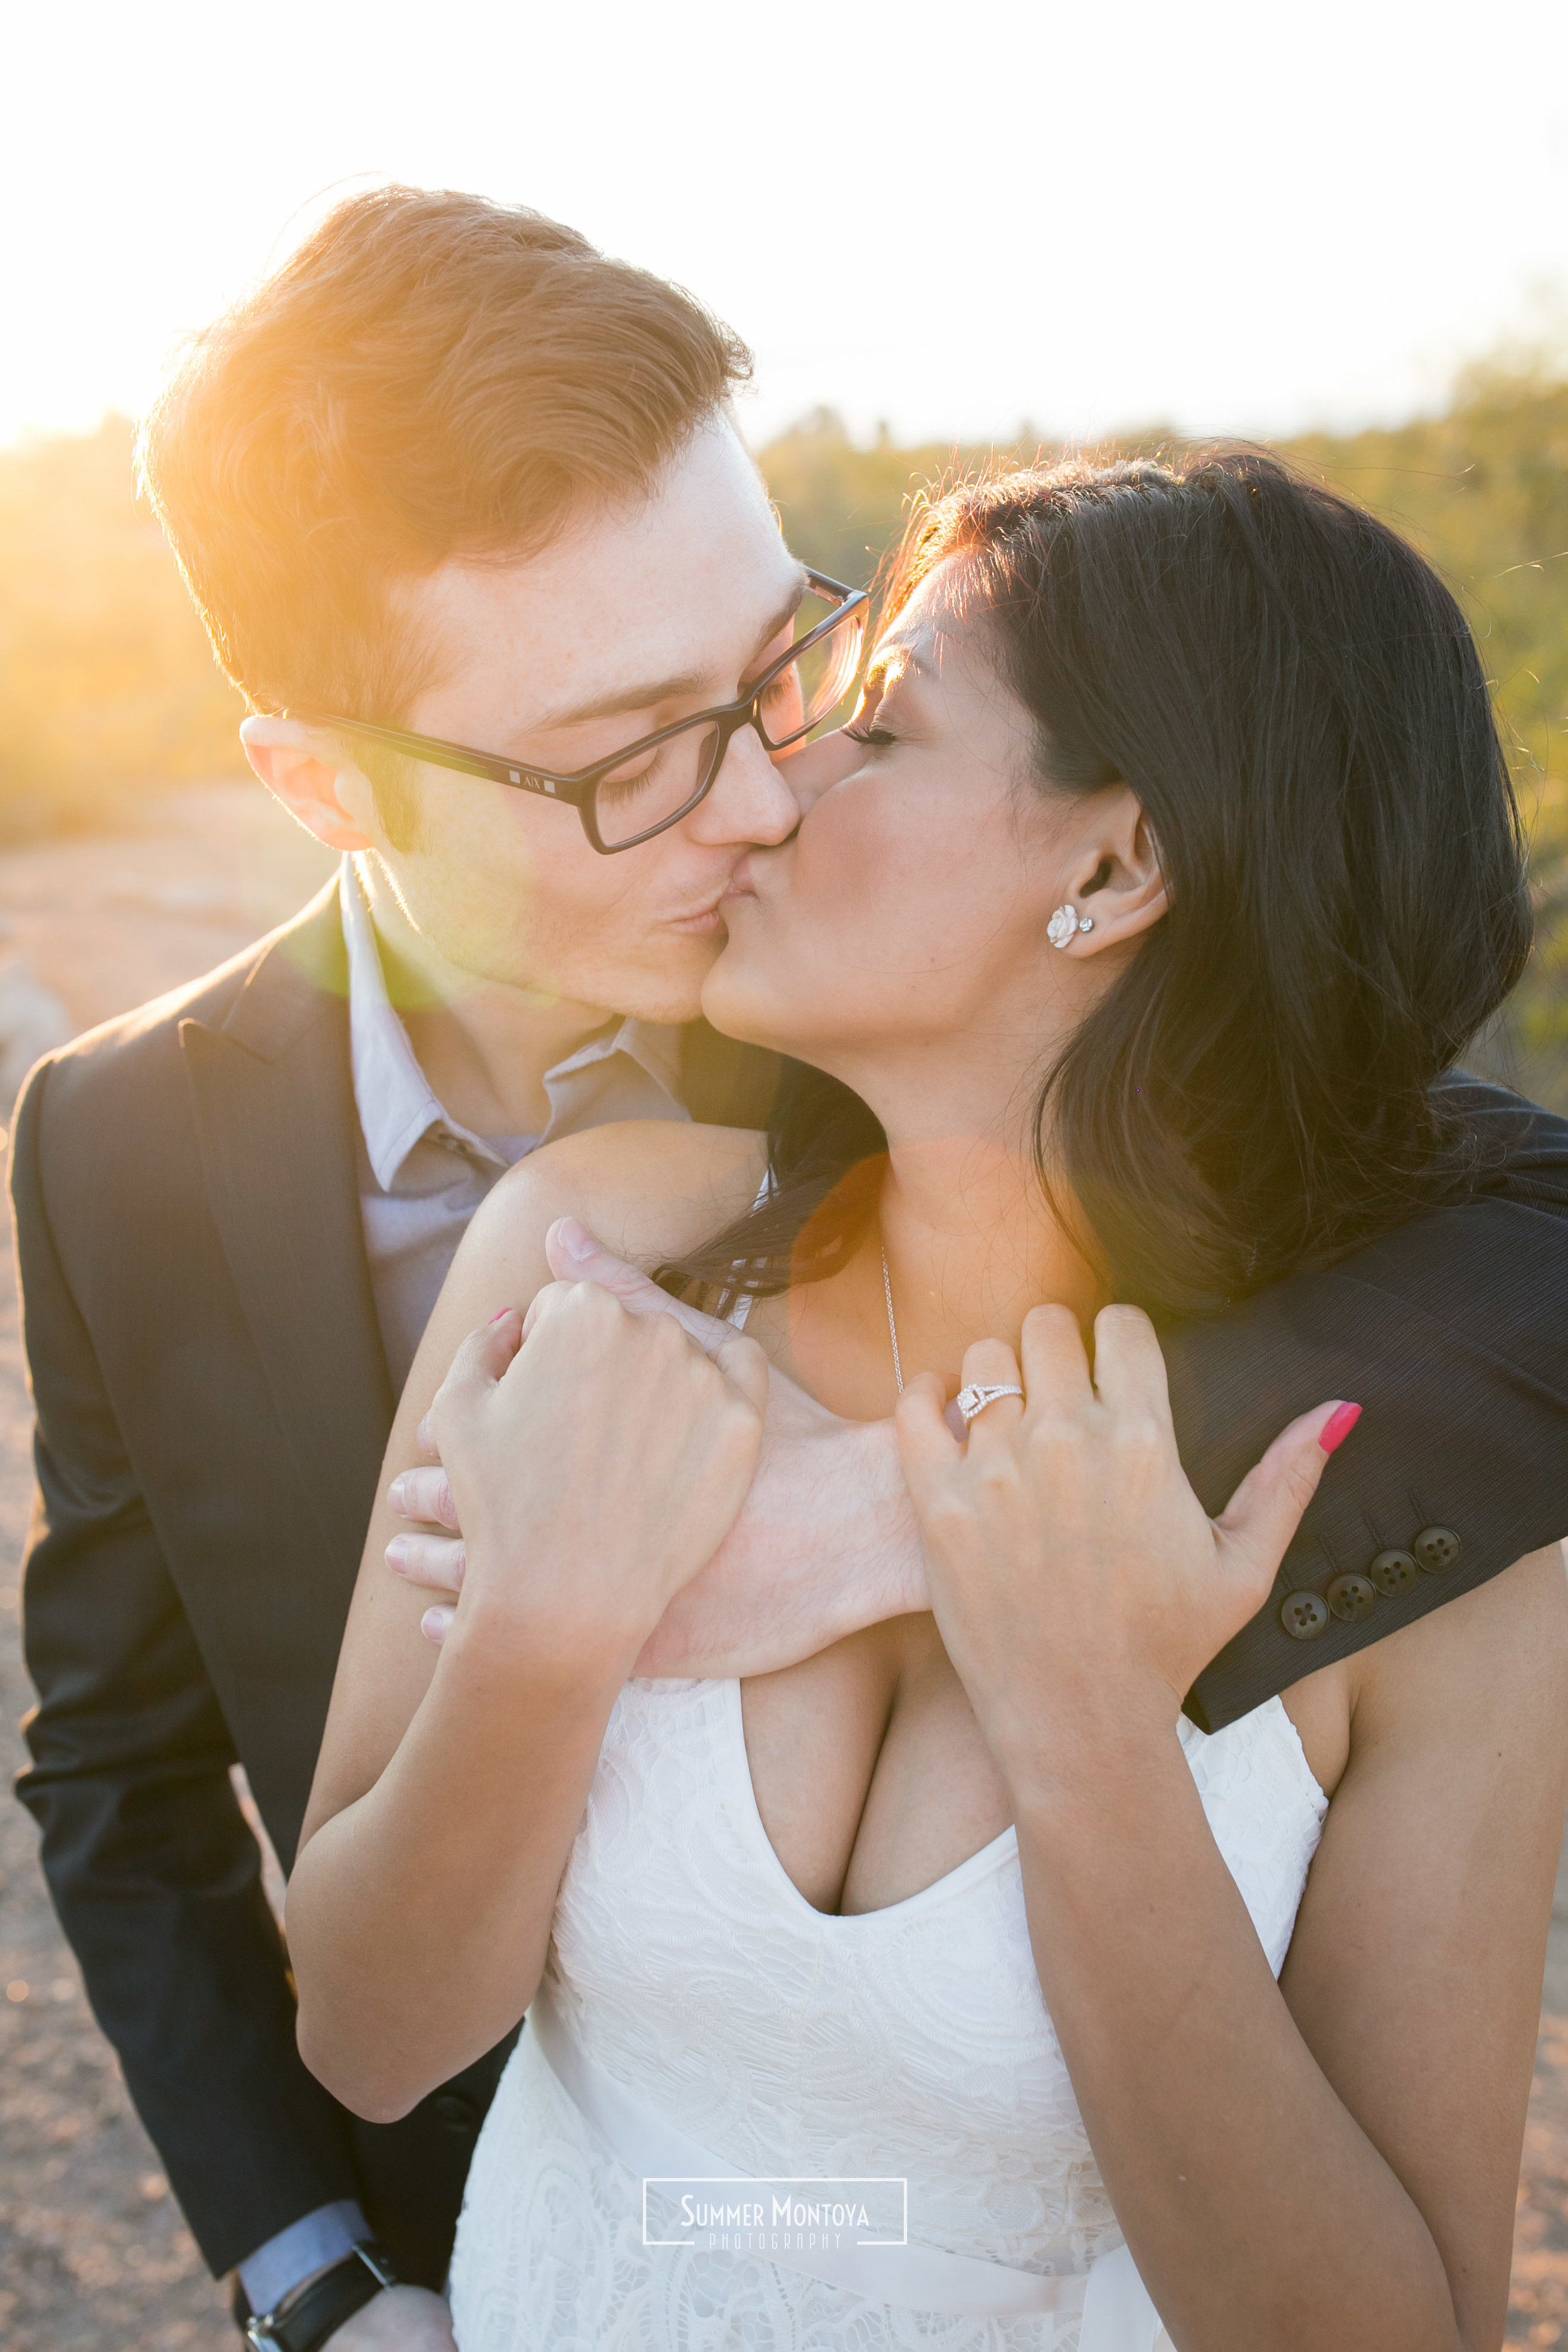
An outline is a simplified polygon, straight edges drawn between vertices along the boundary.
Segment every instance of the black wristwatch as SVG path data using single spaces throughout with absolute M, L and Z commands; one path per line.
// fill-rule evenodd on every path
M 253 2352 L 319 2352 L 333 2333 L 379 2293 L 400 2283 L 384 2249 L 373 2241 L 363 2241 L 342 2258 L 284 2296 L 269 2313 L 254 2315 L 237 2284 L 235 2315 Z

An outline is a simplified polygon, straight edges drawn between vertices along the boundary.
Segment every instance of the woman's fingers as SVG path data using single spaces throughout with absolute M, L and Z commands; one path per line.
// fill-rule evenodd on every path
M 1011 1347 L 1000 1339 L 986 1339 L 973 1344 L 964 1353 L 962 1369 L 963 1387 L 1022 1387 L 1022 1380 L 1016 1356 Z M 948 1406 L 945 1418 L 954 1435 L 974 1442 L 994 1443 L 1010 1435 L 1024 1414 L 1024 1398 L 1008 1395 L 984 1407 L 966 1426 L 954 1403 Z
M 918 1375 L 907 1383 L 898 1402 L 895 1422 L 900 1454 L 907 1475 L 913 1475 L 952 1462 L 960 1456 L 960 1446 L 945 1419 L 946 1386 L 939 1375 L 928 1372 Z
M 1084 1404 L 1092 1395 L 1088 1357 L 1079 1322 L 1070 1308 L 1052 1304 L 1033 1308 L 1024 1322 L 1019 1352 L 1029 1409 Z
M 713 1353 L 712 1361 L 760 1415 L 766 1414 L 769 1391 L 769 1364 L 758 1342 L 731 1330 Z
M 456 1403 L 466 1397 L 474 1398 L 497 1385 L 517 1355 L 526 1336 L 523 1319 L 515 1308 L 501 1308 L 487 1326 L 472 1333 L 463 1341 L 427 1414 L 421 1420 L 416 1435 L 420 1447 L 433 1461 L 440 1458 L 440 1447 L 435 1433 L 435 1415 L 444 1402 Z
M 712 1357 L 733 1337 L 733 1327 L 671 1297 L 637 1268 L 610 1253 L 577 1218 L 558 1219 L 546 1234 L 546 1255 L 552 1272 L 561 1282 L 591 1281 L 610 1291 L 631 1314 L 665 1314 L 676 1321 Z
M 1226 1510 L 1215 1522 L 1216 1546 L 1222 1559 L 1266 1592 L 1319 1483 L 1330 1454 L 1346 1435 L 1360 1410 L 1336 1402 L 1321 1406 L 1295 1420 L 1280 1433 L 1235 1492 Z
M 1167 1369 L 1153 1326 L 1145 1313 L 1136 1307 L 1116 1304 L 1101 1309 L 1094 1324 L 1094 1386 L 1102 1403 L 1118 1412 L 1136 1412 L 1153 1418 L 1164 1430 L 1172 1430 Z

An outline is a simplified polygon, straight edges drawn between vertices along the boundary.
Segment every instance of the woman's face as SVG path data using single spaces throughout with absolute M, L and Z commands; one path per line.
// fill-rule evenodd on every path
M 780 1049 L 842 1076 L 879 1108 L 879 1073 L 912 1059 L 933 1083 L 943 1059 L 994 1078 L 1031 1069 L 1111 975 L 1049 945 L 1047 923 L 1100 862 L 1085 848 L 1106 799 L 1127 801 L 1125 788 L 1087 797 L 1043 789 L 1034 776 L 1035 732 L 1027 711 L 996 676 L 981 635 L 956 617 L 952 560 L 930 575 L 880 637 L 853 721 L 789 760 L 785 774 L 806 815 L 783 846 L 749 852 L 722 906 L 729 940 L 704 987 L 703 1010 L 720 1030 Z

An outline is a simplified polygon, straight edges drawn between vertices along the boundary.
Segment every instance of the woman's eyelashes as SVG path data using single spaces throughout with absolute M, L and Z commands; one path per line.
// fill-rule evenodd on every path
M 898 739 L 887 729 L 874 726 L 858 728 L 853 723 L 847 723 L 841 731 L 848 738 L 870 748 L 880 748 L 892 743 Z

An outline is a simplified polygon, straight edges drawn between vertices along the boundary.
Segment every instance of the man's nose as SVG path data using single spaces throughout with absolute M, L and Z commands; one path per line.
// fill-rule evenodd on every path
M 712 787 L 688 820 L 691 838 L 705 845 L 719 846 L 740 843 L 775 845 L 786 839 L 799 822 L 803 810 L 788 788 L 785 771 L 775 766 L 752 727 L 741 728 L 731 740 Z

